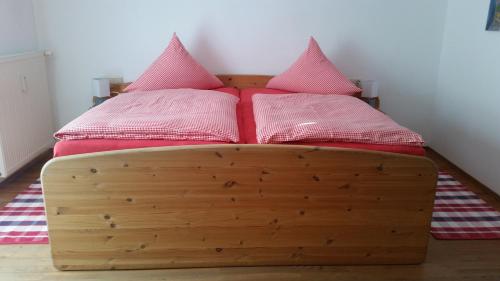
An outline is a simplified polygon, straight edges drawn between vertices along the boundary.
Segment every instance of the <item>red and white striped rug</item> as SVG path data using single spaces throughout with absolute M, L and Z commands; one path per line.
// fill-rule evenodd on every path
M 500 213 L 447 173 L 441 172 L 439 176 L 434 209 L 431 229 L 431 233 L 436 239 L 453 240 L 496 239 L 500 239 Z M 47 226 L 44 207 L 42 191 L 40 182 L 36 181 L 4 207 L 0 209 L 0 244 L 48 244 Z
M 19 194 L 9 203 L 4 207 L 0 209 L 0 244 L 48 244 L 48 236 L 46 219 L 42 191 L 40 182 L 38 179 L 24 191 Z
M 431 233 L 436 239 L 451 240 L 499 239 L 500 239 L 500 213 L 470 190 L 446 172 L 440 172 L 439 175 L 431 228 Z

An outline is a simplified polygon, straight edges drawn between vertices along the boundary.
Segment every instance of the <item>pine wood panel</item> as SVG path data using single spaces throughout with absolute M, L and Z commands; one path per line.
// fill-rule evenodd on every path
M 225 86 L 230 87 L 235 87 L 239 89 L 250 88 L 264 88 L 268 82 L 273 76 L 267 75 L 243 75 L 228 74 L 224 75 L 217 75 L 218 78 L 223 82 Z
M 53 259 L 56 267 L 65 270 L 90 269 L 119 269 L 275 265 L 378 264 L 410 264 L 423 262 L 425 256 L 437 173 L 434 164 L 426 158 L 387 153 L 345 149 L 282 145 L 211 145 L 136 149 L 62 157 L 49 161 L 42 173 Z
M 2 253 L 0 257 L 0 280 L 16 281 L 21 280 L 66 280 L 70 279 L 74 281 L 85 280 L 118 280 L 122 281 L 135 280 L 252 280 L 311 280 L 378 281 L 382 280 L 393 281 L 405 280 L 410 281 L 433 280 L 448 281 L 469 280 L 497 281 L 500 274 L 500 256 L 495 250 L 500 247 L 500 240 L 463 240 L 459 241 L 437 240 L 430 238 L 426 260 L 423 264 L 404 266 L 397 265 L 373 266 L 314 266 L 240 267 L 185 269 L 105 271 L 57 271 L 52 265 L 49 245 L 1 245 Z M 435 162 L 441 170 L 446 170 L 494 207 L 500 208 L 500 197 L 433 151 L 427 148 L 427 156 Z M 39 176 L 43 162 L 38 162 L 32 167 L 21 172 L 10 181 L 0 183 L 0 204 L 6 203 L 2 199 L 8 199 L 12 194 L 16 194 L 22 191 Z
M 250 88 L 264 88 L 267 83 L 273 76 L 267 75 L 246 75 L 224 74 L 219 74 L 221 75 L 216 75 L 224 84 L 225 87 L 234 87 L 239 89 Z M 129 81 L 124 83 L 116 83 L 110 84 L 110 88 L 111 96 L 115 96 L 119 94 L 124 92 L 124 90 L 127 86 L 131 84 Z
M 216 75 L 223 83 L 225 87 L 234 87 L 239 89 L 252 88 L 265 88 L 270 79 L 274 77 L 271 75 L 258 75 L 236 74 L 220 74 Z M 110 85 L 111 95 L 113 96 L 117 94 L 122 93 L 127 86 L 131 84 L 129 81 L 125 83 L 114 83 Z M 359 80 L 351 80 L 359 87 L 361 87 Z
M 274 76 L 266 75 L 255 75 L 233 74 L 220 74 L 216 75 L 224 84 L 225 87 L 234 87 L 239 89 L 250 88 L 265 88 L 267 83 Z M 119 94 L 124 92 L 125 88 L 131 84 L 128 82 L 126 83 L 115 83 L 110 85 L 111 96 L 115 96 Z

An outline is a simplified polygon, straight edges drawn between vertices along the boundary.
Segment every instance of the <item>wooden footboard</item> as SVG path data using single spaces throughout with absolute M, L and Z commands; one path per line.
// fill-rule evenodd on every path
M 424 261 L 427 246 L 437 174 L 434 164 L 428 158 L 387 153 L 334 148 L 282 145 L 208 145 L 138 149 L 80 155 L 56 158 L 47 163 L 42 172 L 42 181 L 47 211 L 50 241 L 55 266 L 62 270 L 163 268 L 274 265 L 389 264 L 415 264 Z

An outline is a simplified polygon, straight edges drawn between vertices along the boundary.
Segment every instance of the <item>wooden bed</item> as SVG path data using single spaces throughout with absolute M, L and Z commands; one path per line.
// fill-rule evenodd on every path
M 425 260 L 437 175 L 436 166 L 425 157 L 362 150 L 288 145 L 206 145 L 136 149 L 86 154 L 55 158 L 47 163 L 41 174 L 48 220 L 49 234 L 54 265 L 61 270 L 126 269 L 277 265 L 390 264 L 417 264 Z M 227 85 L 241 87 L 260 87 L 270 76 L 223 76 Z

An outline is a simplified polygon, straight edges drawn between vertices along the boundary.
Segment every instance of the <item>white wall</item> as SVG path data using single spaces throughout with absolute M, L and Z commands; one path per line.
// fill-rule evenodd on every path
M 448 3 L 447 17 L 443 43 L 439 75 L 438 92 L 435 102 L 433 122 L 433 139 L 431 146 L 461 168 L 500 194 L 500 32 L 489 32 L 485 31 L 486 20 L 488 12 L 489 0 L 453 0 Z
M 0 55 L 12 54 L 32 51 L 37 49 L 37 39 L 34 22 L 32 0 L 0 0 Z
M 261 0 L 243 1 L 221 0 L 190 0 L 182 1 L 150 0 L 146 1 L 128 0 L 35 0 L 35 11 L 41 48 L 54 50 L 49 67 L 50 84 L 56 99 L 56 116 L 59 127 L 79 115 L 89 107 L 91 96 L 91 78 L 104 75 L 118 75 L 129 81 L 135 79 L 165 47 L 175 30 L 193 56 L 214 73 L 273 74 L 281 72 L 292 63 L 306 47 L 309 35 L 314 35 L 328 56 L 350 77 L 378 79 L 380 83 L 383 101 L 382 109 L 399 122 L 423 134 L 426 139 L 430 137 L 429 123 L 437 81 L 437 74 L 446 6 L 446 0 L 421 0 L 417 1 L 387 0 L 382 1 L 364 0 L 351 1 L 341 0 Z

